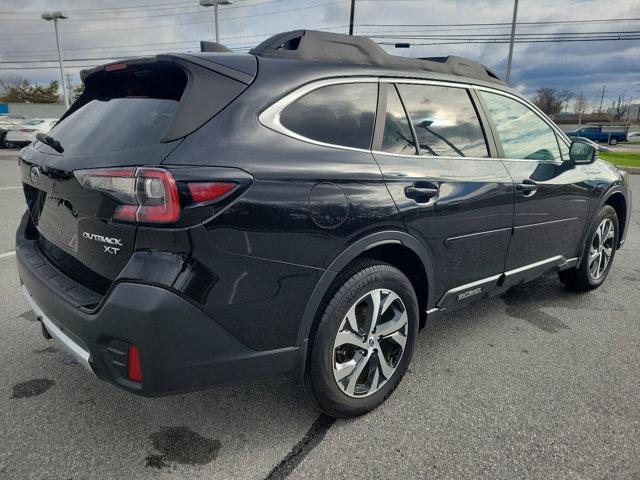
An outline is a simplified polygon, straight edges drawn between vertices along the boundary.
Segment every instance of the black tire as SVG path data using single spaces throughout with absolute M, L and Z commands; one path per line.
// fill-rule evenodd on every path
M 615 138 L 611 138 L 609 141 L 609 145 L 614 145 L 618 144 L 618 139 Z
M 600 286 L 606 278 L 612 266 L 617 247 L 619 235 L 619 224 L 617 215 L 615 209 L 609 205 L 604 205 L 599 212 L 591 229 L 583 248 L 583 253 L 578 267 L 565 270 L 558 272 L 559 278 L 564 285 L 571 290 L 576 291 L 587 291 L 592 290 Z M 614 229 L 614 234 L 612 242 L 613 247 L 611 253 L 608 263 L 599 277 L 595 279 L 590 272 L 590 267 L 592 264 L 589 260 L 591 249 L 599 226 L 607 219 L 612 222 Z
M 354 417 L 370 412 L 386 400 L 397 387 L 404 375 L 411 360 L 419 327 L 419 309 L 415 293 L 411 283 L 401 271 L 390 265 L 374 259 L 362 259 L 356 261 L 348 267 L 337 277 L 322 302 L 310 333 L 303 388 L 313 403 L 326 414 L 335 418 L 345 418 Z M 339 386 L 334 374 L 334 362 L 337 357 L 334 348 L 334 343 L 348 311 L 366 295 L 379 290 L 394 292 L 402 302 L 407 318 L 405 333 L 406 343 L 393 373 L 381 383 L 377 381 L 378 390 L 371 389 L 367 396 L 357 398 L 346 394 Z M 378 370 L 377 374 L 383 370 L 374 363 L 370 363 L 356 379 L 367 378 L 366 371 Z M 377 350 L 373 350 L 368 361 L 378 361 Z M 358 358 L 366 359 L 366 353 Z M 385 350 L 380 342 L 380 351 Z M 375 328 L 372 335 L 376 335 Z

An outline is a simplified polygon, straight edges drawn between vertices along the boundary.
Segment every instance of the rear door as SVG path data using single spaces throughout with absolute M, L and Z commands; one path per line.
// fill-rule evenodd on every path
M 510 238 L 513 218 L 513 184 L 507 170 L 499 160 L 491 157 L 493 146 L 490 139 L 485 136 L 478 112 L 467 89 L 463 86 L 403 80 L 381 82 L 380 108 L 384 113 L 384 125 L 377 125 L 373 153 L 381 168 L 389 190 L 403 216 L 408 231 L 423 242 L 432 255 L 436 276 L 436 298 L 441 298 L 440 307 L 463 303 L 482 296 L 493 288 L 502 272 Z
M 552 127 L 549 121 L 524 102 L 514 97 L 492 91 L 478 91 L 479 95 L 493 122 L 500 154 L 515 184 L 515 203 L 514 230 L 506 261 L 506 271 L 523 268 L 538 268 L 533 265 L 540 262 L 551 265 L 560 264 L 575 257 L 589 211 L 589 179 L 585 169 L 568 161 L 568 146 Z

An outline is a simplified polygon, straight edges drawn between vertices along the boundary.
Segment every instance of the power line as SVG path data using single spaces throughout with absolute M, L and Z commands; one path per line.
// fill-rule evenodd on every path
M 555 43 L 572 42 L 615 41 L 619 41 L 640 40 L 640 35 L 636 36 L 618 37 L 576 38 L 544 39 L 518 40 L 515 40 L 515 43 Z M 412 46 L 452 45 L 463 44 L 494 44 L 509 43 L 509 39 L 500 38 L 502 39 L 463 40 L 447 41 L 421 42 L 422 43 L 411 43 Z M 395 45 L 397 42 L 377 42 L 381 45 Z
M 515 40 L 515 43 L 537 43 L 560 42 L 573 42 L 596 41 L 612 41 L 635 40 L 640 39 L 639 35 L 624 37 L 607 37 L 583 38 L 585 37 L 573 38 L 545 39 L 535 39 Z M 448 42 L 418 43 L 412 43 L 412 45 L 466 44 L 469 43 L 508 43 L 509 39 L 503 38 L 498 39 L 472 39 L 465 41 L 459 39 Z M 65 62 L 80 62 L 119 59 L 120 57 L 116 56 L 109 56 L 105 57 L 77 58 L 67 58 Z M 37 60 L 5 61 L 0 61 L 0 64 L 14 64 L 37 63 L 46 63 L 57 62 L 57 60 L 39 59 Z M 395 45 L 395 43 L 389 42 L 377 42 L 381 45 Z
M 521 40 L 528 39 L 532 40 L 574 38 L 586 38 L 594 40 L 604 37 L 608 39 L 612 37 L 624 39 L 630 35 L 634 37 L 640 34 L 640 30 L 632 31 L 583 32 L 528 33 L 517 34 L 516 38 Z M 413 39 L 432 40 L 454 40 L 465 42 L 480 40 L 488 40 L 492 41 L 504 39 L 510 34 L 471 34 L 467 35 L 445 34 L 422 35 L 370 34 L 370 38 L 413 40 Z M 160 45 L 178 45 L 199 42 L 200 39 L 169 42 L 163 42 L 95 47 L 81 47 L 65 49 L 69 51 L 104 50 L 115 49 L 118 53 L 133 49 L 152 47 Z M 225 41 L 237 39 L 262 37 L 272 35 L 278 32 L 268 32 L 257 34 L 225 37 Z M 51 52 L 55 49 L 41 50 L 0 52 L 5 55 Z M 347 25 L 339 25 L 327 27 L 320 30 L 327 30 L 347 27 Z
M 491 37 L 508 37 L 511 33 L 496 33 L 492 34 L 422 34 L 412 35 L 390 34 L 386 35 L 382 34 L 374 34 L 368 36 L 371 38 L 389 38 L 410 39 L 433 38 L 468 38 Z M 619 35 L 626 34 L 635 34 L 640 33 L 640 30 L 634 30 L 632 31 L 614 31 L 592 32 L 559 32 L 537 33 L 517 33 L 515 37 L 535 38 L 540 37 L 571 36 Z
M 99 50 L 117 48 L 127 48 L 178 44 L 199 42 L 203 39 L 201 37 L 197 39 L 171 42 L 159 42 L 123 45 L 110 45 L 95 47 L 85 47 L 65 48 L 65 51 L 92 50 Z M 267 32 L 250 35 L 243 35 L 224 37 L 225 41 L 229 40 L 245 38 L 265 37 L 273 35 L 281 32 Z M 55 52 L 55 49 L 47 49 L 43 50 L 4 51 L 0 53 L 1 54 L 17 54 L 32 53 Z M 337 25 L 318 28 L 315 30 L 328 30 L 345 28 L 349 25 Z
M 67 22 L 103 22 L 116 21 L 165 17 L 172 17 L 186 15 L 206 15 L 207 13 L 204 9 L 197 6 L 190 2 L 191 6 L 183 6 L 163 8 L 156 10 L 180 9 L 189 8 L 191 11 L 164 13 L 133 16 L 119 16 L 111 18 L 81 18 L 73 17 L 68 19 Z M 244 8 L 252 6 L 257 6 L 279 2 L 285 0 L 269 0 L 269 1 L 251 4 L 230 6 L 224 8 L 225 11 L 240 8 Z M 4 19 L 14 21 L 33 22 L 40 21 L 40 17 L 33 19 Z M 111 13 L 115 14 L 119 12 L 88 12 L 85 14 L 94 13 L 102 15 Z M 134 11 L 122 13 L 139 13 Z M 73 15 L 74 11 L 67 11 Z M 305 7 L 309 9 L 314 7 Z
M 65 12 L 71 13 L 92 14 L 98 14 L 131 10 L 148 11 L 148 7 L 160 7 L 153 10 L 159 10 L 185 8 L 197 6 L 193 0 L 186 0 L 184 1 L 140 5 L 117 7 L 112 7 L 85 9 L 65 9 Z M 258 3 L 237 4 L 225 8 L 225 9 L 246 8 L 246 7 L 279 2 L 285 0 L 265 0 Z M 32 11 L 16 11 L 4 12 L 5 14 L 18 15 L 40 15 L 41 11 L 30 10 Z M 238 1 L 249 1 L 247 0 L 235 0 Z
M 633 18 L 596 19 L 552 21 L 519 22 L 517 22 L 517 26 L 524 25 L 550 25 L 573 24 L 587 24 L 592 23 L 615 22 L 640 21 L 640 17 L 635 17 Z M 359 24 L 359 26 L 382 27 L 432 27 L 445 26 L 449 27 L 454 26 L 510 26 L 512 22 L 499 22 L 495 23 L 465 23 L 443 24 Z
M 192 25 L 210 23 L 210 20 L 202 20 L 204 21 L 199 21 L 143 26 L 128 27 L 113 29 L 70 30 L 64 30 L 65 35 L 83 33 L 92 33 L 106 31 L 119 31 L 136 30 L 153 28 L 172 27 Z M 325 6 L 335 5 L 345 3 L 350 0 L 339 0 L 331 2 L 308 6 L 291 9 L 280 10 L 233 17 L 225 17 L 224 22 L 228 21 L 252 17 L 294 12 L 317 8 Z M 52 32 L 29 32 L 28 35 L 50 35 Z M 3 36 L 15 36 L 17 33 L 0 33 Z M 144 19 L 149 17 L 140 17 Z

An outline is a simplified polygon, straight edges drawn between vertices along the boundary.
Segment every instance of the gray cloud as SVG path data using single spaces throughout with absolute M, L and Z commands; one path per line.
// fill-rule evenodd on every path
M 213 39 L 213 11 L 196 6 L 198 1 L 175 4 L 180 0 L 58 0 L 0 0 L 0 61 L 52 60 L 56 58 L 53 25 L 39 19 L 39 12 L 55 8 L 68 10 L 71 18 L 60 22 L 65 58 L 98 59 L 68 63 L 68 71 L 74 74 L 77 84 L 79 65 L 97 65 L 108 61 L 99 58 L 112 56 L 123 57 L 171 51 L 195 50 L 199 39 Z M 624 91 L 629 95 L 640 97 L 640 41 L 516 44 L 511 83 L 528 95 L 540 86 L 569 88 L 595 98 L 605 82 L 612 99 Z M 457 27 L 456 31 L 446 27 L 402 27 L 364 26 L 368 24 L 438 24 L 511 22 L 513 0 L 356 0 L 356 34 L 431 34 L 508 33 L 508 25 L 494 28 Z M 270 33 L 299 28 L 328 28 L 332 31 L 345 32 L 349 14 L 349 2 L 333 0 L 235 0 L 233 5 L 219 9 L 222 42 L 236 49 L 246 49 L 260 42 Z M 640 2 L 633 0 L 608 1 L 605 8 L 600 0 L 526 0 L 520 2 L 519 21 L 527 22 L 603 18 L 640 18 Z M 391 53 L 414 56 L 439 56 L 453 54 L 479 60 L 504 76 L 508 44 L 417 45 L 406 51 L 385 46 Z M 518 27 L 521 32 L 591 32 L 621 30 L 639 30 L 640 22 L 622 23 L 557 25 L 545 27 Z M 37 68 L 10 70 L 7 64 L 0 64 L 0 71 L 22 75 L 37 83 L 59 78 L 57 70 Z M 128 7 L 172 2 L 168 6 L 150 6 L 144 9 L 128 8 L 110 12 L 104 9 Z M 39 67 L 41 63 L 22 63 L 20 67 Z M 305 9 L 320 4 L 328 5 Z

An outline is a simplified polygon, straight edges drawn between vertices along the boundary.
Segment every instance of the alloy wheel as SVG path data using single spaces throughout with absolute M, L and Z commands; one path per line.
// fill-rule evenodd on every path
M 590 246 L 589 257 L 589 274 L 592 280 L 596 280 L 600 279 L 606 270 L 610 262 L 613 253 L 615 237 L 615 228 L 612 220 L 606 217 L 600 224 L 596 230 Z
M 404 303 L 396 293 L 387 289 L 376 289 L 361 297 L 349 310 L 342 321 L 334 342 L 333 353 L 333 370 L 335 381 L 345 394 L 352 397 L 366 397 L 378 391 L 391 377 L 397 368 L 404 352 L 408 333 L 408 318 Z

